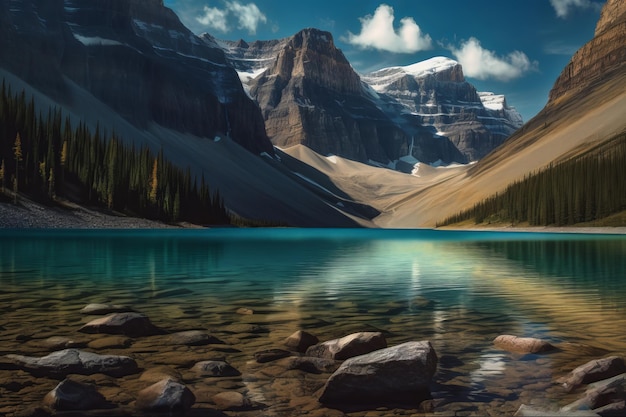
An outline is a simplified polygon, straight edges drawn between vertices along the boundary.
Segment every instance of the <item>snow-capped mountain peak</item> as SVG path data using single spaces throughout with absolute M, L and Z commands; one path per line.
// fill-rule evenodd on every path
M 440 56 L 406 66 L 397 66 L 384 68 L 366 75 L 361 75 L 361 78 L 373 88 L 376 92 L 385 92 L 389 86 L 407 76 L 414 78 L 423 78 L 429 75 L 433 75 L 444 72 L 449 72 L 458 67 L 460 70 L 460 64 L 456 61 L 446 57 Z

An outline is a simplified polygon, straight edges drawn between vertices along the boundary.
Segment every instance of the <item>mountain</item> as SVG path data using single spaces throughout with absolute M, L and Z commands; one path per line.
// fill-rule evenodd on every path
M 302 148 L 288 150 L 317 168 L 336 186 L 359 202 L 371 205 L 382 213 L 373 220 L 377 226 L 392 228 L 415 227 L 433 227 L 437 223 L 503 190 L 510 184 L 551 165 L 605 146 L 610 146 L 611 140 L 626 130 L 624 111 L 626 105 L 626 3 L 621 0 L 608 0 L 604 6 L 594 37 L 576 53 L 555 82 L 547 105 L 534 117 L 500 146 L 475 164 L 437 168 L 421 164 L 411 176 L 397 176 L 388 172 L 372 173 L 340 161 L 330 165 L 320 156 Z
M 169 160 L 184 169 L 188 166 L 195 176 L 204 176 L 211 187 L 219 190 L 228 208 L 238 215 L 270 222 L 300 226 L 354 226 L 359 223 L 335 205 L 336 197 L 320 196 L 319 191 L 313 192 L 305 182 L 279 165 L 265 130 L 262 114 L 255 102 L 248 97 L 236 72 L 227 60 L 221 47 L 207 43 L 190 32 L 161 0 L 0 0 L 0 77 L 15 91 L 25 90 L 26 96 L 35 98 L 37 109 L 45 115 L 49 106 L 60 107 L 76 126 L 81 120 L 93 130 L 98 125 L 109 132 L 113 130 L 129 144 L 150 146 L 155 153 L 162 149 Z M 344 210 L 351 211 L 347 202 Z
M 478 160 L 497 147 L 519 128 L 523 125 L 522 117 L 515 109 L 508 106 L 503 95 L 476 91 L 475 87 L 466 81 L 460 63 L 445 57 L 436 57 L 410 66 L 385 68 L 362 76 L 363 81 L 381 95 L 381 99 L 389 109 L 387 113 L 398 113 L 409 119 L 415 119 L 420 125 L 432 128 L 436 136 L 449 138 L 469 162 Z
M 507 106 L 503 96 L 477 92 L 473 86 L 465 81 L 461 66 L 448 58 L 437 58 L 407 67 L 386 68 L 371 74 L 359 76 L 334 43 L 330 33 L 314 29 L 305 29 L 292 37 L 273 41 L 257 41 L 253 43 L 221 41 L 204 34 L 207 43 L 220 45 L 263 111 L 268 134 L 275 145 L 286 147 L 301 143 L 322 154 L 332 154 L 410 172 L 417 162 L 439 163 L 466 162 L 478 159 L 500 144 L 522 124 L 521 115 Z
M 223 53 L 219 48 L 211 48 L 194 36 L 160 0 L 26 0 L 20 2 L 4 1 L 0 59 L 10 71 L 21 76 L 25 81 L 64 102 L 69 102 L 68 80 L 75 83 L 109 106 L 136 126 L 143 127 L 152 122 L 168 128 L 201 136 L 213 137 L 219 132 L 229 133 L 234 140 L 254 152 L 274 152 L 263 130 L 263 121 L 253 102 L 246 97 L 235 72 L 227 63 Z

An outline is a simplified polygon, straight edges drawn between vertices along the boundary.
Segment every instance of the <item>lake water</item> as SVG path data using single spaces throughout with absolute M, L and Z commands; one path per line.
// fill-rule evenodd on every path
M 52 336 L 77 336 L 76 329 L 87 320 L 77 312 L 89 302 L 108 302 L 128 305 L 148 315 L 154 323 L 168 330 L 209 329 L 235 347 L 220 354 L 242 371 L 241 383 L 231 387 L 270 406 L 263 415 L 295 415 L 294 397 L 312 398 L 306 411 L 324 413 L 324 408 L 313 402 L 315 383 L 305 384 L 303 376 L 275 375 L 251 363 L 253 351 L 282 347 L 282 340 L 296 330 L 307 330 L 324 341 L 358 331 L 383 331 L 390 346 L 412 340 L 430 340 L 441 360 L 432 385 L 434 415 L 511 415 L 522 403 L 555 409 L 577 397 L 564 392 L 554 381 L 585 361 L 609 354 L 626 354 L 626 237 L 606 235 L 431 231 L 423 230 L 247 229 L 213 229 L 203 230 L 85 231 L 0 231 L 0 353 L 44 353 L 36 341 Z M 561 347 L 558 352 L 540 355 L 519 355 L 496 349 L 491 341 L 500 334 L 539 337 Z M 36 402 L 39 396 L 38 383 L 47 389 L 52 382 L 37 382 L 4 394 L 0 383 L 0 413 L 20 398 Z M 366 415 L 412 415 L 416 410 L 377 410 Z M 138 342 L 127 353 L 140 356 L 148 368 L 150 359 Z M 216 352 L 195 350 L 187 353 L 194 358 Z M 239 307 L 251 308 L 256 314 L 244 315 L 235 313 Z M 181 360 L 171 366 L 184 373 L 186 364 Z M 259 333 L 244 326 L 260 326 L 265 330 Z M 278 377 L 284 378 L 283 385 L 275 385 Z

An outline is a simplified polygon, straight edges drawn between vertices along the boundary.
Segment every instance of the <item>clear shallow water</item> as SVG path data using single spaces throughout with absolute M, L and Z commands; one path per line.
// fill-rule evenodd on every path
M 0 311 L 4 310 L 0 323 L 14 339 L 17 324 L 25 328 L 50 320 L 42 332 L 66 332 L 81 319 L 67 315 L 90 302 L 111 302 L 132 305 L 166 328 L 213 328 L 241 322 L 266 325 L 270 333 L 263 341 L 255 339 L 249 348 L 280 347 L 280 341 L 295 330 L 306 329 L 324 340 L 363 330 L 384 330 L 390 345 L 410 340 L 431 340 L 441 360 L 433 389 L 437 411 L 475 413 L 498 409 L 505 413 L 525 402 L 554 408 L 569 399 L 554 384 L 554 380 L 576 366 L 603 353 L 626 354 L 626 236 L 388 230 L 274 229 L 216 229 L 206 230 L 98 231 L 0 231 Z M 558 354 L 518 356 L 494 348 L 491 341 L 499 334 L 541 337 L 564 347 Z M 240 318 L 230 313 L 239 307 L 253 308 L 256 314 Z M 13 347 L 0 336 L 0 353 L 13 353 Z

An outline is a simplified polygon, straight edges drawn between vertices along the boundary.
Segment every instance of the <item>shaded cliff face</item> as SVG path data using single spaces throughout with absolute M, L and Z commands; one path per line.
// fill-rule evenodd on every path
M 0 53 L 0 64 L 63 104 L 73 101 L 66 83 L 71 80 L 108 105 L 136 126 L 145 127 L 153 122 L 178 131 L 206 137 L 227 133 L 237 142 L 251 151 L 272 153 L 273 149 L 265 133 L 263 120 L 257 106 L 246 96 L 236 73 L 228 64 L 221 49 L 207 45 L 189 31 L 172 11 L 164 7 L 162 0 L 30 0 L 14 2 L 6 1 L 0 2 L 2 45 Z
M 444 57 L 436 57 L 425 61 L 403 67 L 386 68 L 363 76 L 363 80 L 380 95 L 380 100 L 384 102 L 389 113 L 398 113 L 403 115 L 404 119 L 428 128 L 437 138 L 448 138 L 463 155 L 468 162 L 478 160 L 502 143 L 523 124 L 521 116 L 515 109 L 508 107 L 504 96 L 491 93 L 480 93 L 469 83 L 465 79 L 461 65 L 455 61 Z
M 549 95 L 549 104 L 568 94 L 574 94 L 583 92 L 591 85 L 611 76 L 617 71 L 623 71 L 626 64 L 626 2 L 622 0 L 608 0 L 602 10 L 600 19 L 597 25 L 594 38 L 576 52 L 569 63 L 562 72 L 555 83 Z

